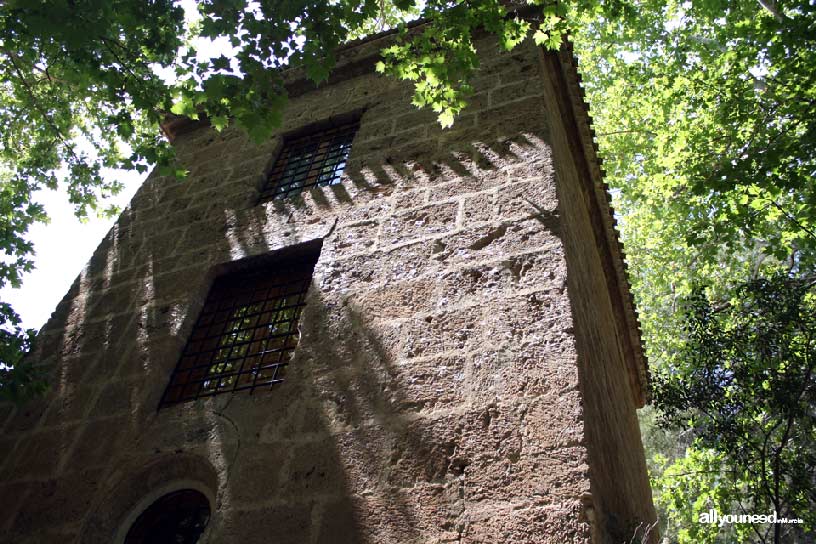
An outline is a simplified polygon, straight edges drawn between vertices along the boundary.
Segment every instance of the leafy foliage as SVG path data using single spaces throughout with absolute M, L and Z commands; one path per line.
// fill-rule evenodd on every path
M 509 18 L 500 0 L 486 0 L 478 3 L 462 3 L 452 6 L 447 2 L 429 2 L 423 13 L 430 21 L 417 36 L 409 36 L 407 29 L 403 29 L 400 42 L 383 50 L 383 60 L 377 66 L 377 70 L 416 83 L 413 104 L 419 107 L 429 106 L 439 114 L 439 121 L 443 127 L 452 126 L 455 116 L 467 105 L 466 98 L 473 90 L 468 81 L 470 76 L 478 67 L 478 57 L 473 41 L 473 34 L 477 29 L 484 28 L 498 35 L 503 49 L 509 50 L 516 46 L 529 34 L 530 23 L 517 17 Z
M 80 217 L 98 208 L 98 198 L 117 192 L 121 188 L 115 180 L 106 180 L 101 174 L 103 167 L 146 170 L 148 166 L 169 157 L 169 150 L 156 129 L 168 89 L 153 73 L 150 65 L 171 63 L 181 42 L 182 12 L 170 2 L 27 2 L 11 0 L 0 8 L 0 172 L 0 241 L 5 257 L 0 266 L 0 285 L 20 286 L 21 274 L 31 269 L 33 248 L 24 236 L 32 223 L 47 220 L 43 208 L 33 201 L 33 195 L 42 188 L 55 189 L 59 178 L 64 178 L 70 200 Z M 0 389 L 4 397 L 22 399 L 43 389 L 41 378 L 33 369 L 21 363 L 21 355 L 30 346 L 31 332 L 19 329 L 19 316 L 5 303 L 0 308 Z
M 31 330 L 22 330 L 19 326 L 19 317 L 7 303 L 0 303 L 0 361 L 4 362 L 4 367 L 0 369 L 0 381 L 3 385 L 0 389 L 0 400 L 7 400 L 17 403 L 23 402 L 44 392 L 47 388 L 47 383 L 42 372 L 22 359 L 30 348 L 35 332 Z
M 636 3 L 616 20 L 571 13 L 578 29 L 574 35 L 589 98 L 594 107 L 596 129 L 610 184 L 615 188 L 630 263 L 636 275 L 634 281 L 641 311 L 676 316 L 674 299 L 689 294 L 694 279 L 749 278 L 765 270 L 787 265 L 795 271 L 813 267 L 816 238 L 813 233 L 816 162 L 813 76 L 816 48 L 814 7 L 805 1 L 775 6 L 779 18 L 756 2 L 644 2 Z M 648 324 L 647 339 L 660 338 L 658 345 L 672 345 L 659 332 L 668 316 Z
M 780 276 L 743 283 L 734 289 L 728 302 L 713 302 L 699 289 L 688 301 L 685 345 L 670 364 L 654 372 L 654 395 L 665 422 L 674 427 L 693 429 L 696 436 L 695 452 L 663 474 L 666 479 L 679 469 L 701 465 L 723 479 L 709 483 L 694 504 L 734 502 L 747 512 L 777 512 L 780 517 L 802 517 L 810 528 L 816 521 L 816 494 L 812 491 L 816 477 L 816 375 L 816 292 L 811 281 Z M 757 535 L 762 541 L 772 541 L 768 534 L 782 529 L 783 525 L 776 525 Z M 700 498 L 716 493 L 704 501 Z
M 724 525 L 699 523 L 700 515 L 712 509 L 724 513 L 732 513 L 735 502 L 743 496 L 741 482 L 732 480 L 724 469 L 725 463 L 722 455 L 713 449 L 692 448 L 689 452 L 673 461 L 659 454 L 654 457 L 660 465 L 657 477 L 653 478 L 653 485 L 664 491 L 656 497 L 656 507 L 666 514 L 664 532 L 681 544 L 744 542 L 750 537 L 750 528 L 745 525 Z
M 698 2 L 642 0 L 623 6 L 617 18 L 573 10 L 568 14 L 600 145 L 613 193 L 652 372 L 675 377 L 676 391 L 695 390 L 702 362 L 689 347 L 682 301 L 693 294 L 695 285 L 706 284 L 710 300 L 728 300 L 735 295 L 729 287 L 780 274 L 806 278 L 814 273 L 814 176 L 816 172 L 814 97 L 816 66 L 814 5 L 804 2 L 702 1 Z M 767 504 L 761 496 L 760 473 L 742 470 L 723 450 L 693 438 L 710 428 L 698 418 L 678 429 L 657 430 L 647 418 L 643 422 L 657 505 L 668 524 L 664 531 L 668 540 L 684 542 L 763 541 L 755 532 L 708 532 L 695 521 L 692 510 L 700 507 L 700 497 L 725 514 L 741 503 Z M 655 413 L 678 411 L 680 396 L 655 395 Z M 761 410 L 763 396 L 742 398 L 750 410 Z M 738 323 L 736 314 L 722 317 L 734 327 Z M 801 437 L 794 436 L 790 444 L 797 448 Z M 748 448 L 750 433 L 741 444 Z

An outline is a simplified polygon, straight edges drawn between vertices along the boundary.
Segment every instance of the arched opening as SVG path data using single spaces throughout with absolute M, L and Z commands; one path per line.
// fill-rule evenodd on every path
M 200 492 L 193 489 L 181 489 L 162 496 L 141 513 L 130 528 L 124 540 L 124 544 L 195 544 L 204 530 L 210 518 L 210 503 L 206 496 Z

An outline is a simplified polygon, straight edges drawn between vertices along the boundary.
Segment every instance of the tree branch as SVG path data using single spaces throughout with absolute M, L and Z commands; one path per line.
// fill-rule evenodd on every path
M 777 3 L 773 0 L 758 0 L 759 4 L 772 15 L 778 22 L 783 23 L 787 18 L 778 8 Z
M 619 134 L 634 133 L 638 133 L 643 134 L 654 137 L 656 133 L 646 130 L 620 130 L 616 131 L 595 134 L 596 137 L 600 137 L 614 135 Z
M 46 123 L 51 127 L 59 141 L 64 145 L 66 149 L 77 162 L 82 162 L 81 158 L 75 153 L 73 144 L 68 141 L 60 128 L 56 124 L 48 113 L 42 107 L 37 96 L 26 79 L 17 63 L 15 61 L 15 57 L 11 52 L 4 49 L 3 51 L 7 56 L 13 68 L 26 92 L 32 100 L 32 105 L 43 118 Z

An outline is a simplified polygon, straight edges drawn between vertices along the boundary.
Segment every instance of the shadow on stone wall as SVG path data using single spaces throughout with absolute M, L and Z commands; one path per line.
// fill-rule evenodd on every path
M 463 444 L 466 434 L 490 427 L 496 411 L 490 403 L 426 418 L 416 400 L 408 395 L 410 372 L 397 368 L 401 334 L 350 298 L 312 286 L 303 319 L 303 337 L 284 384 L 268 392 L 222 396 L 157 411 L 159 400 L 198 314 L 220 263 L 268 253 L 295 243 L 326 237 L 323 260 L 367 251 L 378 242 L 380 223 L 409 209 L 433 205 L 428 187 L 442 183 L 469 183 L 471 188 L 521 164 L 530 171 L 540 168 L 542 141 L 533 135 L 444 149 L 428 158 L 427 148 L 406 149 L 351 163 L 348 184 L 317 189 L 289 201 L 261 206 L 226 208 L 222 222 L 203 226 L 202 245 L 188 244 L 198 224 L 191 225 L 181 241 L 161 232 L 161 222 L 143 223 L 138 210 L 127 209 L 55 312 L 36 344 L 41 363 L 53 367 L 53 387 L 49 395 L 13 415 L 3 430 L 12 445 L 3 473 L 3 492 L 16 494 L 19 510 L 5 509 L 0 527 L 38 542 L 68 541 L 112 503 L 107 497 L 121 487 L 123 467 L 149 466 L 152 459 L 190 456 L 207 461 L 218 478 L 210 542 L 407 542 L 460 537 L 465 529 L 465 477 L 472 455 Z M 540 228 L 558 237 L 558 216 L 533 206 L 524 221 L 540 221 Z M 375 226 L 349 242 L 337 243 L 338 232 L 352 232 L 367 221 Z M 142 498 L 137 486 L 131 486 L 132 496 L 117 495 L 121 512 Z M 488 234 L 511 223 L 493 218 L 476 226 Z M 177 185 L 156 189 L 156 179 L 143 190 L 160 191 L 159 204 Z

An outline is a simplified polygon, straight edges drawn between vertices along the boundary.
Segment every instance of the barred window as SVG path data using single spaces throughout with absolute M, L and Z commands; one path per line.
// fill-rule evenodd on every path
M 283 382 L 284 371 L 298 342 L 298 323 L 317 256 L 305 259 L 293 260 L 275 265 L 228 275 L 217 279 L 210 290 L 204 306 L 161 401 L 163 406 L 228 392 L 249 391 Z
M 312 187 L 322 187 L 339 184 L 347 162 L 354 136 L 359 126 L 359 120 L 335 126 L 326 130 L 317 131 L 301 136 L 285 140 L 284 145 L 268 177 L 266 185 L 261 194 L 260 201 L 282 199 L 299 193 Z

